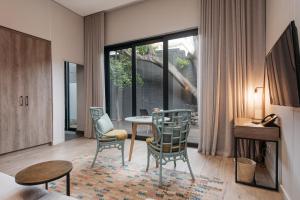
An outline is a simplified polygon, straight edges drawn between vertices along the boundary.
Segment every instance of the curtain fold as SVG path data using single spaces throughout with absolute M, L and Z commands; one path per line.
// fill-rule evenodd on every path
M 200 124 L 201 132 L 199 146 L 199 152 L 208 155 L 218 155 L 228 156 L 232 155 L 233 139 L 232 129 L 234 120 L 238 117 L 252 117 L 253 113 L 253 102 L 251 98 L 252 93 L 255 87 L 263 85 L 263 77 L 265 50 L 265 0 L 200 0 L 200 26 L 199 24 L 200 66 L 199 72 L 200 80 L 199 110 L 200 116 Z
M 84 57 L 85 63 L 85 90 L 86 94 L 85 111 L 85 129 L 84 136 L 88 138 L 95 138 L 95 134 L 92 127 L 92 122 L 89 110 L 90 107 L 95 106 L 99 106 L 104 107 L 105 103 L 104 90 L 104 36 L 104 13 L 103 12 L 91 15 L 84 18 L 84 49 L 85 53 Z

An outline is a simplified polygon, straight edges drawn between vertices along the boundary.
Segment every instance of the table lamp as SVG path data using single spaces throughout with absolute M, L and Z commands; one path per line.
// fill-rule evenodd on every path
M 264 113 L 263 108 L 264 108 L 263 101 L 263 96 L 264 88 L 262 87 L 256 87 L 254 93 L 254 112 L 253 123 L 255 123 L 259 124 L 263 118 L 264 117 Z

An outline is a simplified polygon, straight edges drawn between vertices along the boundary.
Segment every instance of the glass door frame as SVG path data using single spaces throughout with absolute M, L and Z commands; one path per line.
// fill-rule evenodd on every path
M 163 109 L 168 111 L 169 101 L 168 91 L 169 89 L 169 70 L 168 66 L 169 58 L 168 53 L 169 47 L 168 42 L 169 40 L 198 35 L 198 29 L 196 28 L 175 33 L 158 36 L 124 43 L 106 46 L 104 51 L 105 61 L 105 93 L 106 107 L 106 111 L 110 116 L 110 108 L 111 104 L 110 93 L 110 52 L 125 49 L 132 49 L 132 108 L 132 116 L 137 116 L 136 93 L 136 47 L 139 46 L 151 44 L 161 42 L 163 43 Z
M 64 71 L 65 89 L 65 131 L 77 131 L 77 128 L 71 128 L 70 125 L 70 90 L 69 86 L 70 76 L 70 72 L 69 67 L 70 69 L 70 63 L 73 63 L 71 62 L 65 61 L 64 64 Z M 76 67 L 83 67 L 83 65 L 76 64 Z M 73 64 L 75 64 L 74 62 Z

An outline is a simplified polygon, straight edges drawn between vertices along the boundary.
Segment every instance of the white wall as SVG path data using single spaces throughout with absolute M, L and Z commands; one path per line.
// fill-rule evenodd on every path
M 300 150 L 300 110 L 294 108 L 278 106 L 267 106 L 267 113 L 272 113 L 270 112 L 277 113 L 280 117 L 281 131 L 281 164 L 282 162 L 281 171 L 281 176 L 282 188 L 284 191 L 286 199 L 296 200 L 300 198 L 300 158 L 299 154 Z M 300 26 L 300 0 L 267 0 L 267 38 L 266 36 L 267 42 L 266 46 L 268 52 L 288 25 L 291 20 L 295 20 L 298 28 L 299 34 Z
M 105 38 L 106 45 L 130 41 L 149 37 L 182 30 L 198 27 L 199 21 L 199 0 L 147 0 L 142 2 L 108 12 L 106 14 L 105 24 L 106 32 Z
M 0 0 L 0 25 L 52 41 L 53 89 L 53 143 L 56 144 L 64 141 L 64 86 L 64 60 L 83 65 L 84 60 L 84 44 L 83 39 L 84 35 L 83 22 L 83 18 L 50 0 Z M 106 13 L 106 44 L 111 44 L 133 40 L 197 27 L 199 18 L 198 7 L 199 0 L 149 0 L 111 11 Z
M 83 22 L 83 18 L 59 5 L 50 0 L 0 0 L 0 25 L 33 35 L 42 38 L 52 41 L 52 63 L 53 85 L 53 143 L 56 144 L 64 141 L 64 70 L 64 62 L 65 60 L 80 64 L 83 64 L 84 60 L 84 44 L 83 39 L 84 35 Z

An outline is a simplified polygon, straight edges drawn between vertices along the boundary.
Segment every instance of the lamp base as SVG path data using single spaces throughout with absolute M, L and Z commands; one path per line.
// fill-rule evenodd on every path
M 252 119 L 252 123 L 255 124 L 261 124 L 261 119 Z

